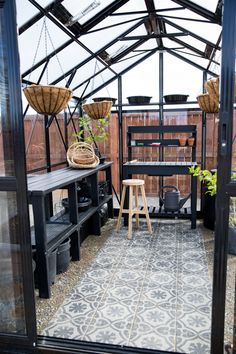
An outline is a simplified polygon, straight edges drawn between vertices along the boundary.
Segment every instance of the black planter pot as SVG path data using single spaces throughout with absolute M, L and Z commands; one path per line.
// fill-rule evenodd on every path
M 215 196 L 212 196 L 204 193 L 203 196 L 203 223 L 204 227 L 209 228 L 207 229 L 214 230 L 215 228 Z
M 228 252 L 229 254 L 236 255 L 236 227 L 234 226 L 229 226 L 228 233 Z
M 68 269 L 70 261 L 70 239 L 66 239 L 64 242 L 59 245 L 56 256 L 57 256 L 56 271 L 57 274 L 65 272 Z

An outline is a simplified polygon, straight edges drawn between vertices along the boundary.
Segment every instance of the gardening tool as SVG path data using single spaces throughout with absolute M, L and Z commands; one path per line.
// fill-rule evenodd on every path
M 165 186 L 163 186 L 160 190 L 160 196 L 159 194 L 160 202 L 160 206 L 164 205 L 164 210 L 167 211 L 179 211 L 183 206 L 189 198 L 191 195 L 191 193 L 186 197 L 182 199 L 180 199 L 180 192 L 177 187 L 169 185 Z M 162 198 L 162 191 L 165 189 L 170 189 L 164 193 L 164 198 Z

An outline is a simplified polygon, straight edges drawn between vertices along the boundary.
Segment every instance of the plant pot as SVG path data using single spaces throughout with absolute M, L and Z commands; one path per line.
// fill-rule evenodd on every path
M 68 269 L 71 257 L 70 256 L 70 239 L 68 238 L 58 246 L 57 255 L 56 253 L 57 258 L 56 273 L 57 274 L 63 273 L 64 272 Z
M 127 97 L 129 104 L 146 104 L 150 103 L 150 101 L 152 97 L 148 96 L 131 96 Z
M 106 97 L 95 97 L 97 98 L 93 98 L 94 103 L 95 102 L 108 101 L 112 101 L 112 104 L 115 105 L 117 99 L 116 98 Z
M 236 255 L 236 227 L 234 226 L 229 226 L 228 231 L 228 253 L 234 255 Z
M 84 111 L 91 119 L 95 119 L 95 120 L 103 118 L 105 118 L 110 114 L 112 105 L 112 101 L 111 100 L 109 101 L 105 101 L 90 103 L 83 104 L 82 107 Z
M 205 194 L 203 191 L 203 223 L 204 227 L 209 228 L 207 229 L 214 230 L 215 228 L 215 201 L 216 197 L 208 194 Z
M 185 146 L 186 144 L 186 140 L 188 139 L 184 138 L 179 138 L 179 145 L 181 146 Z
M 71 98 L 73 93 L 70 89 L 63 87 L 59 87 L 52 85 L 31 85 L 26 87 L 23 91 L 29 104 L 35 111 L 39 113 L 48 115 L 57 114 L 64 109 Z
M 187 139 L 188 145 L 189 146 L 193 146 L 195 141 L 195 138 L 191 137 Z
M 171 104 L 178 103 L 184 103 L 186 102 L 188 97 L 189 97 L 189 95 L 177 94 L 169 94 L 171 95 L 167 95 L 163 96 L 164 99 L 166 103 L 173 103 Z

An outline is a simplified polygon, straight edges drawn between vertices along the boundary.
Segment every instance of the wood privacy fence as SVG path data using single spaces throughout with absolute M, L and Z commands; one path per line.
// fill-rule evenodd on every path
M 46 166 L 45 138 L 44 133 L 44 116 L 27 116 L 24 121 L 25 127 L 26 155 L 27 167 L 28 171 Z M 116 191 L 119 192 L 119 141 L 118 118 L 116 113 L 112 114 L 108 128 L 109 132 L 109 137 L 106 141 L 98 143 L 100 150 L 108 159 L 114 161 L 113 170 L 113 184 Z M 164 125 L 197 125 L 197 162 L 201 164 L 202 126 L 202 117 L 201 112 L 191 111 L 186 112 L 164 112 Z M 129 113 L 123 114 L 123 149 L 124 161 L 127 161 L 127 126 L 138 126 L 159 125 L 159 114 L 155 112 L 140 113 Z M 66 160 L 66 151 L 59 132 L 57 124 L 61 127 L 62 136 L 65 137 L 63 116 L 58 116 L 57 123 L 54 120 L 49 129 L 51 164 L 57 164 Z M 211 114 L 207 114 L 207 121 L 206 160 L 206 168 L 217 168 L 217 145 L 218 123 L 217 115 Z M 165 160 L 172 161 L 190 161 L 191 155 L 191 147 L 165 147 Z M 159 150 L 155 147 L 135 147 L 133 150 L 133 158 L 145 161 L 156 161 L 159 157 Z M 164 178 L 164 184 L 171 184 L 179 187 L 182 195 L 189 194 L 190 176 L 173 176 Z M 145 178 L 146 184 L 146 193 L 151 196 L 158 195 L 158 177 L 152 176 L 138 176 L 138 178 Z M 68 125 L 68 136 L 70 143 L 74 141 L 73 132 L 73 127 L 72 122 Z M 167 133 L 164 138 L 179 138 L 176 133 L 172 134 Z M 145 138 L 158 138 L 158 134 L 146 134 Z M 74 123 L 77 128 L 78 125 L 78 119 L 74 118 Z M 141 139 L 144 137 L 139 135 Z M 182 133 L 181 136 L 186 136 Z

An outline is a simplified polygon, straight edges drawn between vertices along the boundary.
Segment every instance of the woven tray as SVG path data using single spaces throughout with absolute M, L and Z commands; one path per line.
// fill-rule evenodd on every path
M 197 95 L 197 100 L 200 107 L 204 112 L 209 113 L 217 113 L 219 110 L 219 103 L 207 93 L 206 94 L 202 94 L 198 96 Z
M 82 105 L 82 107 L 84 111 L 90 118 L 94 119 L 98 119 L 105 118 L 110 114 L 112 105 L 112 101 L 100 101 L 102 102 L 87 103 Z
M 73 93 L 70 89 L 63 87 L 59 87 L 51 85 L 31 85 L 26 87 L 23 91 L 29 104 L 35 111 L 39 113 L 48 115 L 57 114 L 63 110 L 66 106 L 68 102 L 71 98 Z
M 92 168 L 96 167 L 99 163 L 100 162 L 99 158 L 95 154 L 93 147 L 89 144 L 84 142 L 76 142 L 70 146 L 67 152 L 67 160 L 70 166 L 74 168 Z

